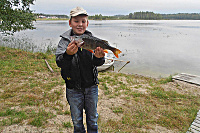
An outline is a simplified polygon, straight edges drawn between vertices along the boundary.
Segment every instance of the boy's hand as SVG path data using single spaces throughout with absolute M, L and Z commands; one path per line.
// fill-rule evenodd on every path
M 69 55 L 74 55 L 78 50 L 78 46 L 76 45 L 74 40 L 70 42 L 67 48 L 66 53 Z
M 104 57 L 105 55 L 104 50 L 102 48 L 98 47 L 95 49 L 95 54 L 94 52 L 95 57 L 100 58 Z

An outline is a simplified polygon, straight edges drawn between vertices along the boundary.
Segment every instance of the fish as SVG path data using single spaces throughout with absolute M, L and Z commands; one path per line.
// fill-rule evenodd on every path
M 82 36 L 73 36 L 72 35 L 71 40 L 76 41 L 74 42 L 78 45 L 77 46 L 87 50 L 93 53 L 93 49 L 94 50 L 98 47 L 100 47 L 105 50 L 103 51 L 107 53 L 109 52 L 106 50 L 111 50 L 116 57 L 119 58 L 119 56 L 118 56 L 121 52 L 120 50 L 116 48 L 109 45 L 108 41 L 97 38 L 97 37 L 85 35 L 80 35 Z

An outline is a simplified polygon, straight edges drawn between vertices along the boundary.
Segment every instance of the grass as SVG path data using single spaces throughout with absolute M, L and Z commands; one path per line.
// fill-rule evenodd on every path
M 53 110 L 55 110 L 55 106 L 61 107 L 55 111 L 59 112 L 65 106 L 57 102 L 63 92 L 63 88 L 58 87 L 65 84 L 62 79 L 57 77 L 60 70 L 57 67 L 55 63 L 55 59 L 54 55 L 47 54 L 41 53 L 36 53 L 26 52 L 22 50 L 9 48 L 5 47 L 0 47 L 0 52 L 1 50 L 0 56 L 1 60 L 0 61 L 0 79 L 1 77 L 0 86 L 1 91 L 0 96 L 0 105 L 2 105 L 0 108 L 1 111 L 0 114 L 1 117 L 6 117 L 0 121 L 0 126 L 11 125 L 15 123 L 19 123 L 27 119 L 29 124 L 35 126 L 39 127 L 43 125 L 47 119 L 54 117 L 54 116 L 51 112 L 47 112 L 38 108 L 41 106 L 47 107 Z M 55 74 L 49 73 L 43 58 L 47 59 L 55 71 Z M 20 111 L 28 107 L 36 107 L 38 109 L 29 111 L 30 110 Z M 19 106 L 19 111 L 10 108 L 14 107 Z M 55 89 L 54 92 L 50 90 Z
M 121 107 L 114 107 L 113 110 L 114 113 L 123 113 L 123 108 Z
M 99 101 L 107 99 L 107 101 L 111 100 L 115 101 L 111 106 L 106 103 L 100 106 L 108 106 L 112 113 L 116 115 L 120 119 L 115 119 L 110 116 L 108 120 L 104 120 L 102 114 L 98 114 L 100 115 L 98 122 L 100 132 L 128 133 L 131 132 L 147 132 L 155 129 L 155 124 L 175 132 L 186 132 L 192 122 L 195 118 L 200 105 L 200 100 L 199 95 L 195 95 L 194 93 L 180 93 L 181 90 L 184 91 L 181 85 L 172 82 L 171 76 L 166 78 L 158 79 L 135 75 L 131 75 L 120 73 L 106 72 L 99 73 L 100 88 L 102 90 L 103 94 L 99 96 Z M 56 118 L 58 115 L 70 117 L 70 110 L 63 110 L 67 105 L 63 104 L 63 95 L 65 88 L 65 84 L 60 75 L 60 70 L 56 65 L 55 60 L 55 56 L 51 54 L 37 53 L 27 52 L 22 50 L 5 47 L 0 47 L 0 117 L 0 131 L 4 129 L 5 127 L 13 125 L 22 125 L 26 124 L 35 127 L 44 129 L 50 126 L 49 120 Z M 55 127 L 61 131 L 67 128 L 73 130 L 73 126 L 71 122 L 67 120 L 68 121 L 62 121 L 59 125 L 57 121 L 50 127 Z M 43 59 L 46 58 L 53 69 L 55 73 L 51 73 L 48 69 Z M 118 98 L 124 101 L 123 104 L 117 104 L 117 100 Z M 106 114 L 111 116 L 113 114 Z
M 63 126 L 69 128 L 73 127 L 71 123 L 72 122 L 63 122 Z
M 34 110 L 27 110 L 29 109 L 22 111 L 18 111 L 14 109 L 6 108 L 8 109 L 4 109 L 6 110 L 0 112 L 0 117 L 5 117 L 5 119 L 3 119 L 0 123 L 1 126 L 7 126 L 15 124 L 18 124 L 22 122 L 23 121 L 28 119 L 29 120 L 28 124 L 38 127 L 39 127 L 45 124 L 46 120 L 55 116 L 52 113 L 48 112 L 47 112 L 43 109 L 39 109 L 39 112 L 35 112 Z
M 119 132 L 118 129 L 122 132 L 144 132 L 140 129 L 146 129 L 145 131 L 156 128 L 153 125 L 157 124 L 169 130 L 173 130 L 177 132 L 186 132 L 188 129 L 191 123 L 195 118 L 200 104 L 200 100 L 199 96 L 197 96 L 190 94 L 181 94 L 169 88 L 163 88 L 164 85 L 172 83 L 172 77 L 163 78 L 158 80 L 151 78 L 140 76 L 123 74 L 121 73 L 105 73 L 105 75 L 100 73 L 101 77 L 100 79 L 103 83 L 100 88 L 102 88 L 106 94 L 110 98 L 115 98 L 119 97 L 125 100 L 125 104 L 119 107 L 111 107 L 114 113 L 122 114 L 121 120 L 115 121 L 111 120 L 106 122 L 101 125 L 102 129 L 104 126 L 104 132 Z M 180 86 L 175 84 L 173 87 L 178 90 Z M 142 93 L 141 89 L 146 89 L 145 93 Z M 120 81 L 117 85 L 116 81 Z M 108 89 L 110 93 L 106 93 Z M 110 75 L 109 79 L 107 75 Z M 135 129 L 134 131 L 131 129 Z

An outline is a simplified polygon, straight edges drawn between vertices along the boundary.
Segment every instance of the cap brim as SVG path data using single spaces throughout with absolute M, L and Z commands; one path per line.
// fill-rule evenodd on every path
M 85 15 L 88 16 L 88 14 L 84 12 L 78 12 L 80 13 L 75 13 L 72 15 L 70 15 L 70 18 L 73 17 L 81 15 Z
M 89 16 L 85 13 L 77 13 L 70 16 L 74 17 L 80 15 L 84 15 Z

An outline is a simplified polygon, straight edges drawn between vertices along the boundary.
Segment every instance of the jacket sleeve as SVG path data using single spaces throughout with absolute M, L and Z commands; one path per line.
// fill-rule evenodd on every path
M 69 40 L 62 38 L 61 37 L 61 41 L 60 39 L 56 52 L 55 56 L 56 54 L 56 62 L 58 67 L 63 68 L 70 67 L 71 61 L 73 57 L 73 55 L 68 55 L 66 52 L 67 47 L 69 43 Z
M 99 58 L 98 58 L 93 55 L 93 65 L 98 66 L 99 66 L 103 65 L 105 61 L 105 57 Z

